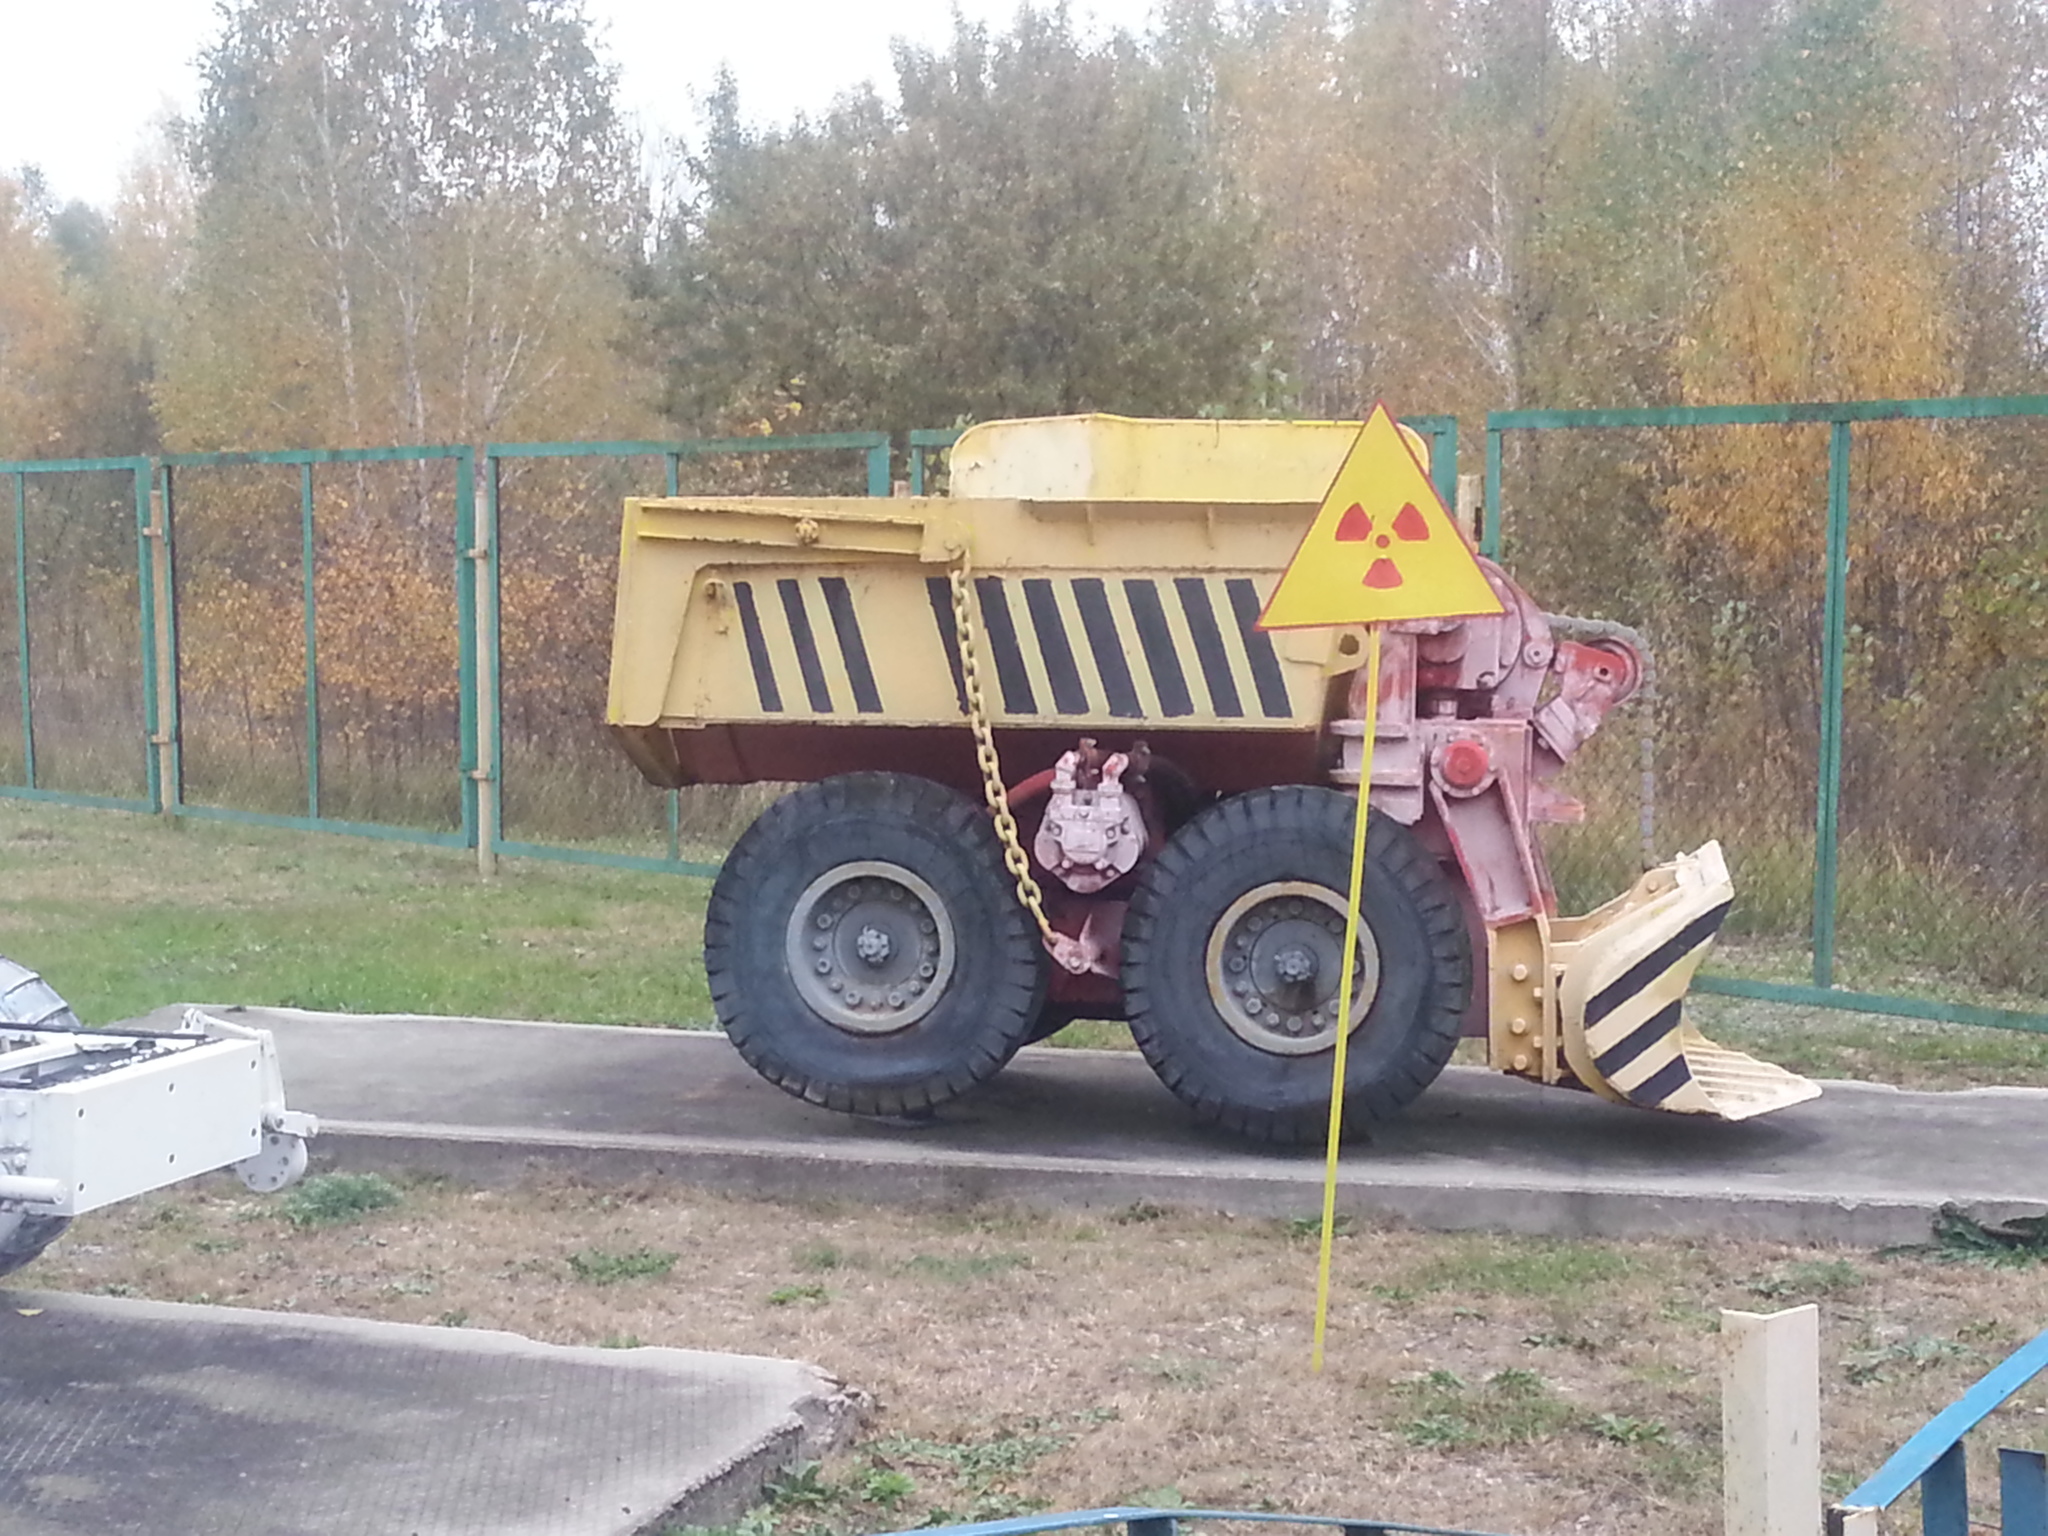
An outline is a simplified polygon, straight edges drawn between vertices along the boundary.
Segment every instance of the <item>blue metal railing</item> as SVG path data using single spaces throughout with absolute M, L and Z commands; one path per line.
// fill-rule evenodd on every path
M 1409 1533 L 1413 1536 L 1482 1536 L 1457 1529 L 1370 1519 L 1264 1512 L 1122 1506 L 1071 1512 L 1028 1516 L 891 1533 L 887 1536 L 1020 1536 L 1121 1525 L 1129 1536 L 1177 1536 L 1181 1523 L 1217 1521 L 1334 1528 L 1347 1536 L 1388 1536 L 1392 1533 Z
M 1967 1536 L 1970 1530 L 1964 1440 L 1972 1429 L 2048 1367 L 2048 1330 L 2001 1362 L 1915 1434 L 1872 1476 L 1828 1510 L 1828 1536 L 1847 1536 L 1856 1529 L 1858 1515 L 1872 1516 L 1894 1503 L 1917 1483 L 1921 1491 L 1923 1536 Z M 2004 1536 L 2048 1536 L 2048 1456 L 2036 1451 L 2000 1449 L 2001 1530 Z

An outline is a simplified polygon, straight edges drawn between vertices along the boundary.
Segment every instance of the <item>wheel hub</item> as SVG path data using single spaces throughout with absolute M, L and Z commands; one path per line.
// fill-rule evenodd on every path
M 1345 915 L 1342 896 L 1313 882 L 1281 881 L 1258 886 L 1231 904 L 1212 929 L 1207 953 L 1209 991 L 1219 1012 L 1232 1032 L 1263 1051 L 1284 1055 L 1305 1055 L 1331 1048 L 1336 1041 Z M 1379 978 L 1379 955 L 1370 928 L 1360 923 L 1352 965 L 1353 994 L 1349 1027 L 1355 1030 L 1371 1008 Z
M 833 1025 L 857 1034 L 887 1034 L 908 1027 L 929 1012 L 943 994 L 955 964 L 955 935 L 942 898 L 927 882 L 905 867 L 883 861 L 856 861 L 837 866 L 811 882 L 793 906 L 786 931 L 785 954 L 791 979 L 809 1007 Z

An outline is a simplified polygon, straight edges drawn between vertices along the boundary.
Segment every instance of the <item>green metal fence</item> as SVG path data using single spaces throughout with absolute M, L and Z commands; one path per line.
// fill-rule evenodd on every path
M 11 782 L 1 787 L 9 796 L 104 808 L 147 810 L 161 807 L 160 765 L 153 744 L 160 734 L 158 656 L 149 639 L 155 629 L 151 508 L 151 461 L 140 457 L 0 463 L 0 481 L 11 482 L 10 554 L 13 619 L 6 642 L 13 648 L 19 700 L 18 734 L 0 744 Z M 128 596 L 126 622 L 92 624 L 87 616 L 113 588 Z M 58 649 L 64 664 L 36 667 L 35 657 Z M 65 751 L 53 751 L 61 732 Z M 131 751 L 128 770 L 118 764 Z
M 736 834 L 762 801 L 759 793 L 715 785 L 665 793 L 648 788 L 601 732 L 616 567 L 617 507 L 626 495 L 731 494 L 890 494 L 891 443 L 887 433 L 840 434 L 658 442 L 492 445 L 484 450 L 479 551 L 483 647 L 479 682 L 482 844 L 489 853 L 699 875 L 715 873 L 715 863 L 687 856 L 693 847 L 706 854 Z M 543 688 L 531 659 L 520 637 L 546 632 L 553 665 Z
M 347 833 L 449 847 L 474 847 L 477 839 L 475 585 L 462 577 L 475 537 L 475 458 L 468 447 L 417 447 L 171 455 L 155 461 L 155 517 L 148 546 L 158 563 L 144 585 L 144 606 L 163 598 L 162 624 L 145 611 L 145 630 L 160 634 L 154 653 L 167 677 L 151 798 L 154 808 L 181 816 Z M 336 655 L 389 640 L 389 662 L 380 669 L 352 655 L 346 746 L 370 759 L 369 784 L 347 784 L 351 814 L 336 814 L 341 789 L 331 728 L 344 705 Z M 208 702 L 238 684 L 247 739 L 240 752 L 212 753 Z M 443 670 L 402 649 L 390 628 L 424 618 L 448 651 Z M 411 750 L 396 740 L 390 719 L 410 712 L 418 723 Z M 298 698 L 287 718 L 275 673 L 296 671 Z M 188 755 L 214 757 L 200 786 L 188 779 Z M 288 798 L 278 757 L 295 758 L 298 784 Z M 333 631 L 338 608 L 355 620 L 346 634 Z
M 763 799 L 761 789 L 650 790 L 609 746 L 600 727 L 616 558 L 616 508 L 625 494 L 889 494 L 895 464 L 918 495 L 958 430 L 932 428 L 893 443 L 884 433 L 658 442 L 441 446 L 0 464 L 0 518 L 13 620 L 0 635 L 0 675 L 13 671 L 19 711 L 0 709 L 0 795 L 363 835 L 521 856 L 702 876 Z M 1880 437 L 1903 429 L 1980 433 L 2048 417 L 2048 398 L 1491 414 L 1486 423 L 1484 538 L 1546 602 L 1647 628 L 1659 658 L 1660 701 L 1614 723 L 1577 768 L 1600 824 L 1557 838 L 1561 883 L 1609 895 L 1639 860 L 1635 717 L 1658 767 L 1652 809 L 1666 841 L 1725 835 L 1755 930 L 1732 940 L 1703 989 L 1766 1000 L 2045 1031 L 2036 986 L 2008 986 L 2017 1007 L 1978 1006 L 1869 963 L 1888 938 L 1867 894 L 1873 846 L 1892 858 L 1890 897 L 1932 869 L 1968 927 L 2040 914 L 2048 807 L 2040 782 L 2002 786 L 1982 762 L 1904 802 L 1874 775 L 1960 751 L 1939 729 L 1945 702 L 1879 699 L 1870 682 L 1867 574 L 1887 557 L 1858 512 L 1884 503 L 1890 464 L 1989 466 L 2028 494 L 2048 471 L 2048 436 L 2036 427 L 1995 443 L 1945 437 L 1931 454 Z M 1790 480 L 1802 553 L 1795 577 L 1746 585 L 1670 543 L 1675 508 L 1712 491 L 1713 464 L 1696 446 L 1776 433 L 1755 460 Z M 1457 421 L 1408 417 L 1432 442 L 1432 475 L 1448 503 L 1457 499 Z M 1771 658 L 1783 696 L 1722 709 L 1757 679 L 1739 665 L 1744 651 Z M 1799 765 L 1751 792 L 1738 779 L 1747 728 L 1764 756 Z M 1805 979 L 1787 979 L 1781 941 L 1796 932 Z M 2020 950 L 1992 933 L 1968 936 L 1979 950 Z M 1794 797 L 1811 811 L 1786 834 Z
M 1951 640 L 1955 594 L 1969 581 L 1974 518 L 1986 517 L 2002 485 L 2035 507 L 2048 434 L 1998 432 L 2048 415 L 2048 396 L 1618 410 L 1496 412 L 1487 416 L 1484 552 L 1506 558 L 1549 603 L 1573 591 L 1650 632 L 1661 668 L 1692 682 L 1688 697 L 1658 702 L 1659 784 L 1684 783 L 1689 761 L 1713 757 L 1723 771 L 1672 819 L 1698 833 L 1709 807 L 1722 819 L 1740 890 L 1751 900 L 1792 850 L 1807 864 L 1807 982 L 1787 981 L 1766 955 L 1747 968 L 1780 974 L 1731 974 L 1744 946 L 1725 946 L 1699 988 L 1739 997 L 2048 1032 L 2048 1015 L 2026 1007 L 1988 1008 L 1941 997 L 1942 976 L 1891 981 L 1901 971 L 1969 973 L 1973 964 L 2020 977 L 2001 988 L 2019 997 L 2040 996 L 2034 935 L 2048 910 L 2048 792 L 2033 769 L 2003 784 L 1965 729 L 1971 687 L 1999 694 L 1996 663 L 1924 677 L 1875 682 L 1888 650 L 1930 653 Z M 1797 514 L 1752 540 L 1786 558 L 1739 548 L 1738 532 L 1685 545 L 1683 508 L 1746 491 L 1733 469 L 1743 465 L 1793 491 Z M 1745 753 L 1760 761 L 1790 742 L 1810 766 L 1811 829 L 1788 841 L 1781 781 L 1762 775 L 1747 793 L 1727 791 Z M 1737 653 L 1746 644 L 1787 687 L 1759 696 Z M 1923 558 L 1929 564 L 1918 606 L 1884 599 Z M 1896 913 L 1918 901 L 1922 934 L 1902 934 Z M 1842 985 L 1848 963 L 1887 984 Z M 1598 516 L 1576 514 L 1572 498 L 1597 491 Z M 1941 435 L 1914 442 L 1888 425 L 1904 423 Z M 1735 451 L 1730 442 L 1746 430 L 1771 434 Z M 1844 916 L 1858 929 L 1854 956 L 1845 953 Z M 1851 594 L 1857 560 L 1873 579 Z M 1844 849 L 1858 854 L 1854 880 L 1845 879 Z M 1845 796 L 1845 766 L 1860 778 L 1856 795 Z M 1631 504 L 1641 515 L 1631 527 L 1615 520 Z

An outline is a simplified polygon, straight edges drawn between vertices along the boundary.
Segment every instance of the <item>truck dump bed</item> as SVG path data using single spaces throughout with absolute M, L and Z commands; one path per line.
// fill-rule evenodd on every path
M 905 766 L 958 786 L 974 784 L 971 742 L 957 728 L 909 742 L 896 733 L 959 726 L 966 713 L 952 580 L 971 546 L 974 613 L 985 647 L 990 718 L 1028 761 L 1092 731 L 1143 734 L 1220 790 L 1323 779 L 1321 733 L 1332 662 L 1359 655 L 1355 635 L 1261 633 L 1254 623 L 1356 431 L 1356 424 L 1149 422 L 1097 417 L 990 424 L 966 432 L 952 454 L 954 495 L 942 498 L 670 498 L 629 500 L 624 519 L 608 721 L 641 771 L 660 784 L 811 778 L 826 761 L 834 771 Z

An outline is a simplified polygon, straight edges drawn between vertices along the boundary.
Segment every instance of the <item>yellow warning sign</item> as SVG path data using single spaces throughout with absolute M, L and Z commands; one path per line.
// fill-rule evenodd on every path
M 1501 613 L 1504 609 L 1443 505 L 1428 476 L 1382 402 L 1369 415 L 1302 542 L 1281 577 L 1258 622 L 1259 629 L 1303 628 Z

